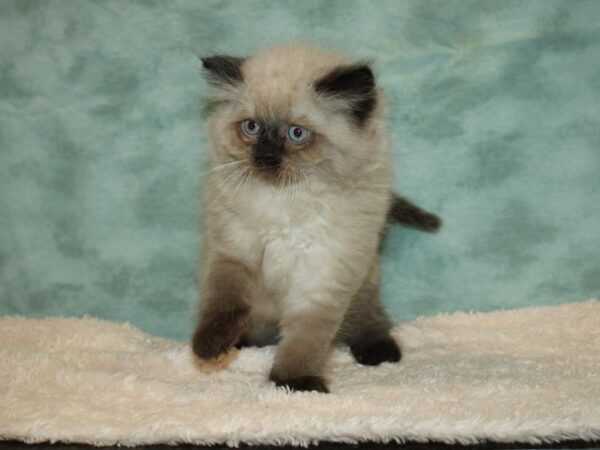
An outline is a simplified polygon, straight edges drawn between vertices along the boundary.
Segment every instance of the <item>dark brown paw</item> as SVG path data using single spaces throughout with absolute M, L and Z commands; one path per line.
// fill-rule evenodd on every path
M 194 334 L 192 342 L 192 348 L 195 355 L 202 359 L 209 360 L 214 359 L 227 352 L 235 343 L 238 336 L 229 332 L 219 333 L 210 327 L 201 327 Z
M 214 359 L 226 352 L 233 347 L 240 337 L 244 330 L 245 323 L 249 310 L 246 306 L 228 310 L 214 311 L 206 314 L 201 319 L 198 327 L 194 334 L 192 341 L 192 348 L 194 353 L 199 357 L 203 359 Z
M 369 365 L 373 366 L 378 365 L 384 362 L 398 362 L 401 358 L 401 352 L 395 341 L 390 337 L 377 340 L 378 341 L 354 344 L 350 346 L 351 352 L 358 363 L 365 365 Z
M 324 393 L 328 393 L 329 391 L 323 379 L 317 376 L 306 376 L 288 379 L 281 379 L 271 375 L 270 379 L 279 387 L 286 387 L 293 391 L 314 391 Z

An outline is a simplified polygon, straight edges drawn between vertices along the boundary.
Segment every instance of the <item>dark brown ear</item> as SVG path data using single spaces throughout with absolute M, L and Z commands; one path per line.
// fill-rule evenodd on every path
M 315 89 L 317 93 L 348 100 L 353 116 L 361 122 L 365 121 L 370 115 L 374 109 L 376 104 L 376 98 L 375 81 L 373 73 L 370 67 L 365 64 L 357 64 L 348 66 L 341 66 L 335 69 L 315 83 Z
M 201 60 L 207 75 L 207 79 L 211 84 L 219 86 L 226 85 L 237 85 L 243 83 L 243 75 L 241 69 L 244 58 L 221 55 L 215 55 L 207 57 L 202 57 Z

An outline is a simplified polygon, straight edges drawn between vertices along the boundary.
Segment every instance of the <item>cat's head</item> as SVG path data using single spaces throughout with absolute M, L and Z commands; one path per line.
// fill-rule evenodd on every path
M 254 175 L 270 183 L 297 182 L 314 175 L 346 179 L 381 162 L 382 145 L 381 120 L 382 103 L 371 68 L 365 62 L 357 62 L 336 52 L 297 44 L 274 47 L 245 58 L 217 55 L 201 58 L 208 81 L 217 88 L 215 92 L 216 107 L 211 115 L 210 132 L 217 163 L 224 164 L 235 161 L 249 169 Z

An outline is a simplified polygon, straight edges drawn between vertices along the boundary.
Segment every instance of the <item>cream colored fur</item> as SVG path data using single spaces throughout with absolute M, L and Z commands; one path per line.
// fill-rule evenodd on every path
M 600 439 L 600 301 L 595 301 L 490 313 L 441 315 L 401 324 L 392 333 L 404 341 L 404 362 L 372 368 L 357 365 L 344 347 L 335 351 L 331 361 L 331 394 L 288 393 L 265 380 L 274 355 L 274 347 L 242 350 L 228 369 L 208 375 L 196 369 L 189 344 L 150 336 L 128 325 L 92 319 L 59 318 L 29 319 L 18 317 L 0 317 L 0 438 L 30 442 L 55 441 L 101 444 L 139 445 L 163 443 L 228 444 L 306 444 L 323 440 L 344 442 L 405 440 L 473 443 L 485 439 L 501 442 L 548 443 L 564 439 Z

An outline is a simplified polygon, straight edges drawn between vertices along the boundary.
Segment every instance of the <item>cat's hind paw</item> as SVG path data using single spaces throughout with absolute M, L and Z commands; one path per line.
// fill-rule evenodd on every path
M 359 364 L 366 365 L 375 366 L 385 362 L 398 362 L 401 358 L 401 351 L 397 344 L 390 336 L 376 341 L 354 344 L 349 347 L 354 357 Z

